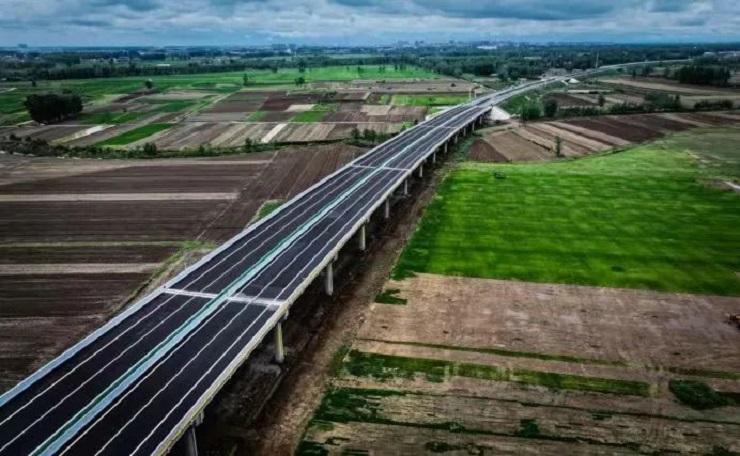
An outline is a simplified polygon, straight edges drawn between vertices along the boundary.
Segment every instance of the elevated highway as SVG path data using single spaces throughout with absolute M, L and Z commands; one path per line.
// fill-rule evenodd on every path
M 0 397 L 0 456 L 65 454 L 70 455 L 144 455 L 165 453 L 200 417 L 204 408 L 250 354 L 271 332 L 275 338 L 277 362 L 283 358 L 281 321 L 287 317 L 291 305 L 313 281 L 322 279 L 328 294 L 333 293 L 333 265 L 338 253 L 347 243 L 356 240 L 360 248 L 365 249 L 365 225 L 376 211 L 389 218 L 391 195 L 406 192 L 409 179 L 424 172 L 425 163 L 434 162 L 450 145 L 482 122 L 492 106 L 508 98 L 560 79 L 550 78 L 497 92 L 451 109 L 396 136 L 323 179 L 229 241 L 62 354 Z

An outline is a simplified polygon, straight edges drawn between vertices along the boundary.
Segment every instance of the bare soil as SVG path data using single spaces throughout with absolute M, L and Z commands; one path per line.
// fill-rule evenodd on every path
M 201 240 L 208 243 L 222 241 L 244 229 L 265 200 L 285 199 L 298 193 L 363 152 L 361 148 L 338 144 L 308 148 L 290 148 L 285 151 L 203 159 L 132 160 L 73 160 L 8 156 L 0 156 L 0 193 L 11 197 L 43 199 L 68 194 L 130 198 L 124 201 L 0 201 L 0 211 L 4 214 L 0 235 L 0 392 L 7 389 L 100 325 L 134 299 L 142 288 L 152 289 L 187 263 L 191 263 L 207 252 L 208 248 L 185 251 L 181 261 L 172 262 L 172 255 L 180 251 L 183 241 Z M 139 201 L 139 196 L 153 193 L 184 196 L 202 193 L 236 195 L 228 200 L 185 201 Z
M 546 378 L 557 375 L 641 382 L 649 386 L 649 395 L 607 393 L 563 388 L 548 388 L 529 382 L 475 378 L 458 373 L 457 367 L 446 368 L 441 375 L 389 375 L 378 377 L 344 369 L 331 383 L 334 393 L 343 392 L 326 410 L 347 418 L 310 423 L 301 446 L 340 455 L 348 451 L 384 454 L 428 454 L 435 451 L 456 454 L 539 454 L 560 451 L 570 454 L 650 454 L 655 453 L 706 454 L 717 450 L 736 451 L 740 448 L 740 417 L 735 406 L 699 411 L 680 404 L 668 389 L 668 380 L 687 377 L 675 369 L 693 369 L 692 375 L 716 389 L 729 392 L 740 392 L 740 380 L 717 377 L 715 371 L 738 373 L 740 368 L 737 330 L 724 322 L 724 314 L 740 304 L 739 298 L 662 293 L 650 291 L 529 283 L 420 274 L 402 281 L 389 281 L 384 288 L 398 290 L 397 296 L 406 300 L 406 305 L 373 304 L 351 348 L 365 354 L 399 357 L 403 359 L 444 361 L 453 365 L 493 366 L 503 372 L 531 372 Z

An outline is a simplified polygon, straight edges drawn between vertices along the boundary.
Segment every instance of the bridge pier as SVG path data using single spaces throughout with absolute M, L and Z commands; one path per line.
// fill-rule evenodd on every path
M 277 364 L 282 364 L 284 360 L 284 350 L 282 328 L 282 323 L 280 320 L 276 325 L 273 330 L 274 335 L 275 353 L 274 359 Z
M 333 295 L 334 287 L 333 261 L 327 265 L 325 272 L 325 290 L 326 294 L 330 296 Z
M 436 164 L 436 153 L 435 151 L 432 155 L 432 163 L 433 165 Z
M 195 426 L 191 425 L 188 429 L 183 437 L 184 441 L 184 452 L 185 456 L 198 456 L 197 438 L 195 432 Z
M 366 223 L 365 223 L 360 227 L 359 234 L 359 248 L 362 252 L 366 250 Z
M 408 189 L 408 179 L 407 177 L 404 181 L 403 191 L 403 195 L 406 196 L 410 195 L 409 194 Z
M 386 221 L 387 220 L 390 218 L 390 205 L 389 198 L 386 198 L 385 203 L 384 201 L 383 216 Z
M 418 177 L 421 178 L 423 177 L 423 164 L 420 164 L 418 170 Z

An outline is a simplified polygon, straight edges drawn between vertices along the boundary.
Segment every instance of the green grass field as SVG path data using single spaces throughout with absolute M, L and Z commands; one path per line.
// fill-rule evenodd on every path
M 740 296 L 740 254 L 740 194 L 706 183 L 719 174 L 738 172 L 725 164 L 696 160 L 695 155 L 736 158 L 740 129 L 717 132 L 681 134 L 663 141 L 614 154 L 575 160 L 533 164 L 465 164 L 448 176 L 394 270 L 394 277 L 400 278 L 419 272 L 540 282 L 563 283 Z M 702 148 L 711 143 L 711 151 Z M 497 179 L 494 172 L 506 177 Z
M 408 94 L 399 94 L 391 96 L 390 104 L 400 106 L 449 106 L 467 102 L 470 98 L 466 95 L 430 95 Z
M 77 122 L 84 124 L 120 124 L 132 122 L 151 116 L 154 112 L 97 112 L 95 113 L 81 113 L 77 118 Z
M 115 146 L 126 145 L 150 136 L 157 132 L 165 130 L 173 126 L 173 124 L 150 124 L 132 130 L 110 139 L 97 144 L 97 146 Z
M 320 122 L 327 112 L 325 111 L 317 111 L 311 110 L 309 111 L 305 111 L 299 113 L 290 120 L 293 122 Z

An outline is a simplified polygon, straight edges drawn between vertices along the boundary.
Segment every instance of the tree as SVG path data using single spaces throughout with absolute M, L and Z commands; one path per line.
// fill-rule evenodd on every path
M 248 153 L 252 152 L 253 148 L 253 142 L 251 138 L 247 137 L 246 139 L 245 137 L 243 149 L 244 153 Z
M 561 157 L 562 155 L 562 139 L 558 136 L 556 136 L 555 141 L 555 153 L 557 157 Z
M 374 142 L 376 138 L 376 134 L 375 130 L 371 129 L 364 129 L 363 134 L 363 138 L 368 141 L 370 142 Z
M 157 152 L 157 148 L 155 144 L 147 142 L 143 147 L 142 151 L 143 151 L 144 155 L 148 157 L 152 157 L 156 156 Z
M 603 108 L 605 104 L 605 100 L 606 102 L 604 95 L 600 93 L 598 97 L 598 105 Z
M 305 83 L 305 78 L 302 76 L 299 77 L 295 79 L 295 84 L 298 86 L 303 86 Z
M 153 88 L 154 84 L 152 80 L 153 79 L 148 79 L 144 81 L 144 85 L 147 90 L 151 90 Z
M 244 74 L 243 75 L 243 85 L 246 86 L 248 85 L 249 79 L 248 75 L 246 73 Z
M 64 93 L 62 94 L 34 94 L 27 96 L 24 104 L 31 118 L 35 121 L 41 123 L 50 123 L 62 120 L 65 118 L 79 114 L 83 109 L 81 97 L 77 94 L 71 93 Z
M 351 134 L 352 138 L 354 141 L 358 141 L 360 138 L 360 132 L 359 130 L 356 126 L 352 128 Z
M 558 101 L 553 98 L 549 98 L 545 100 L 544 105 L 544 113 L 546 117 L 550 117 L 550 118 L 554 117 L 557 112 L 558 108 L 558 103 L 556 102 Z
M 36 80 L 32 80 L 31 82 L 31 86 L 35 88 L 36 86 L 37 88 L 37 84 Z
M 541 107 L 538 101 L 534 100 L 530 100 L 522 107 L 521 116 L 522 121 L 526 122 L 530 120 L 535 120 L 540 118 L 542 114 Z

